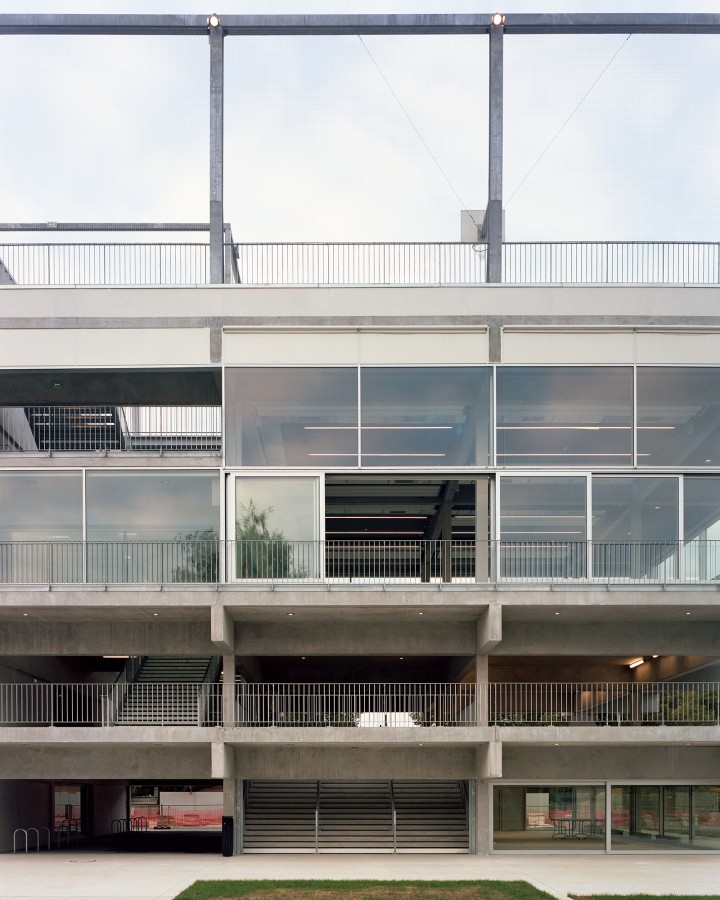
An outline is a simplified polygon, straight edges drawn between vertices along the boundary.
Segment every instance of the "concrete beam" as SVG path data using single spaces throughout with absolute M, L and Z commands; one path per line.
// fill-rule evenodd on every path
M 211 640 L 221 655 L 234 654 L 235 650 L 235 624 L 230 615 L 225 607 L 218 605 L 211 606 Z
M 467 622 L 443 623 L 436 620 L 421 623 L 410 620 L 403 622 L 363 622 L 359 628 L 357 623 L 339 620 L 326 622 L 298 623 L 281 627 L 272 624 L 248 622 L 236 627 L 236 652 L 241 655 L 252 656 L 278 655 L 282 656 L 315 655 L 444 655 L 475 656 L 477 644 L 475 630 Z
M 490 31 L 490 13 L 475 14 L 317 15 L 221 15 L 222 26 L 228 35 L 332 35 L 389 34 L 484 34 Z M 617 13 L 599 14 L 531 14 L 506 14 L 505 29 L 509 34 L 679 33 L 720 34 L 720 14 L 672 14 Z M 208 31 L 207 17 L 203 15 L 103 15 L 8 14 L 0 16 L 0 34 L 32 35 L 45 34 L 82 34 L 205 35 Z
M 90 656 L 107 654 L 217 656 L 217 647 L 209 640 L 207 623 L 183 622 L 84 622 L 77 623 L 31 624 L 4 622 L 0 632 L 0 656 Z
M 637 622 L 590 622 L 564 625 L 535 622 L 509 622 L 505 620 L 502 643 L 497 651 L 503 655 L 576 656 L 660 655 L 665 656 L 687 655 L 716 656 L 720 642 L 720 623 L 716 621 L 680 622 L 657 621 Z
M 477 777 L 483 779 L 493 779 L 502 777 L 503 744 L 499 741 L 492 741 L 488 743 L 478 746 L 476 751 L 477 755 Z
M 215 779 L 234 779 L 235 775 L 235 753 L 234 748 L 222 742 L 216 741 L 211 744 L 211 777 Z
M 503 633 L 502 628 L 502 606 L 494 604 L 486 609 L 481 615 L 477 624 L 477 655 L 484 655 L 490 653 L 502 640 Z
M 235 770 L 247 779 L 318 780 L 347 780 L 349 772 L 357 780 L 398 779 L 407 778 L 410 772 L 415 780 L 474 779 L 477 774 L 477 758 L 475 748 L 429 748 L 423 747 L 387 749 L 351 747 L 345 748 L 279 747 L 275 749 L 264 748 L 238 747 L 235 752 Z
M 563 745 L 556 747 L 529 746 L 525 747 L 503 747 L 503 775 L 505 779 L 535 780 L 541 772 L 545 783 L 567 783 L 573 779 L 600 781 L 610 779 L 622 785 L 637 780 L 659 780 L 665 783 L 686 784 L 690 781 L 707 779 L 716 784 L 720 762 L 720 749 L 716 747 L 658 747 L 646 741 L 643 746 L 629 747 L 609 747 L 605 745 L 590 747 L 568 747 Z
M 120 753 L 117 747 L 100 747 L 69 745 L 53 747 L 51 751 L 42 746 L 0 746 L 0 770 L 3 779 L 70 779 L 75 780 L 120 779 L 124 780 L 175 779 L 181 782 L 211 778 L 210 751 L 208 746 L 175 746 L 168 744 L 161 746 L 124 747 Z

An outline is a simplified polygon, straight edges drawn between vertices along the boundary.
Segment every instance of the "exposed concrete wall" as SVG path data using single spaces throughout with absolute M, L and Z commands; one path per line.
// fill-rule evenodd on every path
M 0 780 L 0 852 L 13 850 L 13 832 L 16 828 L 41 827 L 51 827 L 50 786 L 49 782 L 38 782 L 11 780 Z M 0 772 L 5 779 L 5 768 L 0 764 Z M 20 846 L 24 849 L 24 836 L 18 836 L 21 840 Z M 28 846 L 35 846 L 30 841 Z
M 4 623 L 0 633 L 0 655 L 44 656 L 121 654 L 136 655 L 169 655 L 212 656 L 218 653 L 210 638 L 209 623 L 177 622 L 81 622 L 76 624 L 62 623 Z
M 476 636 L 474 627 L 466 622 L 440 623 L 436 620 L 424 622 L 358 622 L 340 621 L 321 621 L 283 626 L 261 623 L 236 623 L 235 637 L 237 654 L 250 656 L 323 654 L 327 655 L 444 655 L 475 656 Z
M 267 748 L 237 747 L 235 753 L 235 774 L 244 779 L 315 780 L 363 780 L 412 778 L 417 779 L 469 779 L 478 776 L 476 748 L 453 749 L 417 748 L 337 748 L 289 747 Z
M 676 622 L 660 621 L 626 622 L 616 620 L 562 625 L 558 623 L 526 622 L 504 622 L 503 639 L 494 652 L 503 655 L 572 655 L 605 656 L 630 655 L 699 655 L 716 656 L 720 641 L 720 623 L 712 621 Z M 607 618 L 611 618 L 612 612 L 608 611 Z
M 525 747 L 503 746 L 503 778 L 566 782 L 574 780 L 613 780 L 623 783 L 635 780 L 661 780 L 685 783 L 689 780 L 708 780 L 714 783 L 720 782 L 720 747 L 666 747 L 649 744 L 632 747 L 616 747 L 599 744 L 597 746 L 575 747 L 562 746 L 554 747 L 531 745 Z
M 51 777 L 55 779 L 126 780 L 176 779 L 180 781 L 211 778 L 210 746 L 178 746 L 169 741 L 166 745 L 147 745 L 140 747 L 58 745 L 53 747 L 41 746 L 0 746 L 0 772 L 5 779 L 33 779 Z

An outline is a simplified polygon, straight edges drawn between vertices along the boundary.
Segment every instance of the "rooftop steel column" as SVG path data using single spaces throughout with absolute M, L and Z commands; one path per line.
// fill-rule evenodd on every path
M 209 242 L 210 264 L 210 284 L 224 284 L 224 223 L 223 200 L 223 145 L 224 69 L 223 48 L 224 34 L 222 24 L 217 16 L 209 16 L 208 27 L 210 49 L 209 158 Z
M 502 185 L 503 139 L 503 42 L 504 24 L 492 24 L 489 34 L 489 143 L 488 166 L 488 199 L 483 230 L 487 243 L 487 282 L 498 283 L 502 280 Z

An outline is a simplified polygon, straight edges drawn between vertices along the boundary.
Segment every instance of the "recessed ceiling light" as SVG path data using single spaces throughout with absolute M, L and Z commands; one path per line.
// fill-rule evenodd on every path
M 424 614 L 425 613 L 421 611 L 419 612 L 418 613 L 419 616 L 423 616 Z
M 23 611 L 22 616 L 26 617 L 30 615 L 29 614 L 28 612 L 24 612 Z
M 404 660 L 404 657 L 399 657 L 400 660 Z
M 301 660 L 305 660 L 306 658 L 307 657 L 303 656 L 302 655 Z
M 287 613 L 288 617 L 293 617 L 295 613 L 289 612 Z
M 154 612 L 153 615 L 153 617 L 158 617 L 159 615 L 159 613 L 158 612 Z
M 690 612 L 686 612 L 685 614 L 686 616 L 690 616 L 693 614 Z
M 559 616 L 560 614 L 561 613 L 556 611 L 554 614 L 555 616 Z

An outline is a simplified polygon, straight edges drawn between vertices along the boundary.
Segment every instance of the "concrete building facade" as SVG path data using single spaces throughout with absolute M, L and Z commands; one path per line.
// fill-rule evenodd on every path
M 395 274 L 351 275 L 307 285 L 278 265 L 261 285 L 243 270 L 241 248 L 225 243 L 228 265 L 210 267 L 227 284 L 107 286 L 95 269 L 87 286 L 18 284 L 12 259 L 4 259 L 0 352 L 0 850 L 12 849 L 16 829 L 48 829 L 55 844 L 120 834 L 223 829 L 222 852 L 370 850 L 383 852 L 648 851 L 716 852 L 720 847 L 720 613 L 720 325 L 717 268 L 690 279 L 663 265 L 617 284 L 582 283 L 560 267 L 553 279 L 508 277 L 494 211 L 479 242 L 437 247 L 448 265 L 494 254 L 482 276 L 427 278 L 428 265 L 399 265 L 401 249 L 378 250 Z

